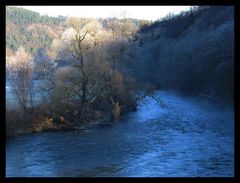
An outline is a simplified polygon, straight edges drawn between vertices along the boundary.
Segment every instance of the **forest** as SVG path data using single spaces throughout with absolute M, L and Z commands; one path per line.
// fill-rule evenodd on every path
M 67 17 L 60 16 L 56 17 L 42 16 L 38 13 L 21 8 L 11 7 L 6 7 L 6 80 L 12 88 L 12 94 L 13 102 L 6 100 L 6 136 L 51 130 L 81 130 L 93 125 L 116 121 L 125 114 L 137 109 L 138 103 L 147 96 L 152 97 L 155 90 L 174 90 L 186 95 L 201 96 L 215 100 L 234 102 L 234 6 L 195 6 L 177 15 L 170 14 L 154 22 L 125 18 L 121 19 L 115 18 L 102 19 Z M 157 101 L 162 105 L 161 99 Z

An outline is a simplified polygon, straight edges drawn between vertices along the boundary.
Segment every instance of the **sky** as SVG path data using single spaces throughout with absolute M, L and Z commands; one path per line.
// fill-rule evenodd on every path
M 190 6 L 18 6 L 16 7 L 21 7 L 27 9 L 38 12 L 42 15 L 57 16 L 59 15 L 66 16 L 87 17 L 98 18 L 116 17 L 121 18 L 126 17 L 130 18 L 143 19 L 150 20 L 154 21 L 165 16 L 166 15 L 171 12 L 172 13 L 176 14 L 182 11 L 188 10 Z

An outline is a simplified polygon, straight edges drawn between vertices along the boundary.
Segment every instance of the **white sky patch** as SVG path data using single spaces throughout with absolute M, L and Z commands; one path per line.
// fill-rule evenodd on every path
M 57 16 L 61 15 L 64 16 L 88 17 L 97 18 L 101 18 L 114 17 L 121 18 L 125 17 L 129 18 L 142 19 L 150 20 L 154 21 L 161 18 L 165 16 L 170 12 L 176 14 L 181 13 L 179 12 L 189 10 L 190 6 L 18 6 L 16 7 L 21 7 L 30 10 L 38 12 L 42 15 Z

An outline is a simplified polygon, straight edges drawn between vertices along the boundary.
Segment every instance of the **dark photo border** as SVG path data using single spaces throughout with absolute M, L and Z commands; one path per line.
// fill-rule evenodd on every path
M 1 105 L 2 118 L 4 115 L 4 120 L 1 120 L 0 126 L 1 153 L 1 178 L 0 182 L 18 182 L 18 181 L 26 183 L 29 182 L 47 182 L 45 181 L 54 182 L 58 181 L 69 182 L 83 182 L 87 181 L 100 182 L 98 181 L 107 182 L 123 182 L 127 181 L 132 182 L 195 182 L 209 182 L 240 182 L 240 171 L 239 167 L 240 161 L 239 157 L 240 153 L 239 149 L 240 145 L 239 124 L 240 121 L 239 118 L 240 113 L 239 108 L 239 96 L 240 92 L 238 87 L 240 83 L 239 69 L 240 67 L 239 60 L 240 62 L 239 53 L 239 42 L 238 38 L 239 31 L 239 21 L 240 17 L 239 12 L 239 5 L 237 4 L 238 0 L 227 0 L 221 1 L 213 0 L 215 1 L 196 0 L 178 1 L 174 0 L 154 1 L 145 1 L 141 4 L 141 2 L 138 4 L 126 2 L 118 1 L 119 2 L 114 1 L 109 3 L 100 1 L 94 3 L 90 3 L 90 1 L 86 1 L 86 4 L 82 1 L 73 0 L 69 0 L 64 2 L 60 1 L 53 2 L 40 0 L 23 0 L 19 1 L 5 0 L 0 0 L 1 6 L 1 11 L 0 9 L 1 17 L 1 39 L 1 59 L 2 57 L 1 66 L 1 95 L 2 99 L 1 101 Z M 6 153 L 5 149 L 6 145 L 5 118 L 6 111 L 5 110 L 6 105 L 5 74 L 5 51 L 6 41 L 4 42 L 6 38 L 5 26 L 6 26 L 5 18 L 6 16 L 5 7 L 10 5 L 77 5 L 142 5 L 231 5 L 235 6 L 235 69 L 235 79 L 234 83 L 235 89 L 235 99 L 234 106 L 235 114 L 234 112 L 235 120 L 235 165 L 234 163 L 235 171 L 235 177 L 231 178 L 211 177 L 213 178 L 190 178 L 186 177 L 172 178 L 171 177 L 167 178 L 115 178 L 63 178 L 5 178 L 6 157 Z

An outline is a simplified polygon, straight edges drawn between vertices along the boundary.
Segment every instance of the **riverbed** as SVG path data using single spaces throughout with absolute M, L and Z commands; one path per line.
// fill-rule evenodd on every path
M 6 146 L 6 176 L 9 177 L 234 177 L 234 111 L 232 105 L 204 99 L 184 96 L 168 91 L 160 91 L 155 94 L 166 105 L 160 106 L 155 100 L 147 97 L 138 107 L 137 111 L 127 114 L 118 121 L 114 122 L 112 126 L 91 129 L 87 129 L 86 133 L 72 132 L 49 132 L 26 135 L 19 136 L 8 140 Z

